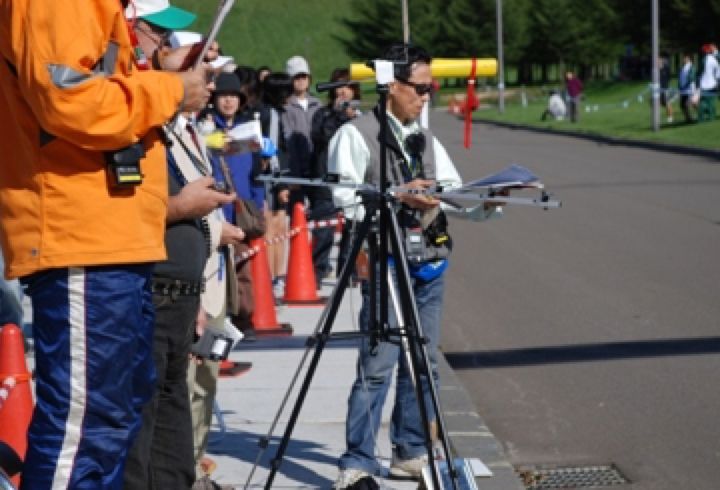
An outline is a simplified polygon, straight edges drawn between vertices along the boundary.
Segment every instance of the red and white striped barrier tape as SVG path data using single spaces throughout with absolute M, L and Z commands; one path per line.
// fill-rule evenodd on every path
M 335 218 L 327 220 L 319 220 L 311 221 L 307 223 L 307 229 L 311 230 L 314 229 L 336 226 L 341 223 L 344 224 L 345 220 L 344 218 Z
M 345 222 L 344 218 L 335 218 L 328 220 L 318 220 L 307 222 L 306 230 L 311 230 L 336 226 L 340 223 L 344 223 Z M 302 227 L 295 227 L 280 235 L 270 238 L 264 240 L 266 246 L 271 246 L 290 239 L 301 232 Z M 259 252 L 259 246 L 254 246 L 245 251 L 238 254 L 236 258 L 240 260 L 244 260 L 252 257 Z

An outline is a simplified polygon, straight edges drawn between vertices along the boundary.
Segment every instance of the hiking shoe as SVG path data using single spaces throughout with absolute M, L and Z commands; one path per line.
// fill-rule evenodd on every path
M 352 468 L 348 468 L 346 469 L 341 469 L 337 478 L 332 488 L 337 490 L 344 489 L 350 487 L 361 479 L 366 477 L 370 477 L 369 473 L 363 470 Z
M 410 459 L 400 459 L 393 455 L 389 472 L 394 477 L 407 479 L 422 480 L 422 470 L 428 463 L 427 455 L 423 455 Z

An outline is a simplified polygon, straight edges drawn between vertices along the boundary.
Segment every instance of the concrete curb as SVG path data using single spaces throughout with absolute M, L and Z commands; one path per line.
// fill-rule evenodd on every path
M 680 145 L 639 140 L 635 140 L 606 136 L 595 133 L 576 131 L 561 131 L 529 125 L 476 118 L 472 118 L 474 123 L 478 123 L 519 130 L 525 130 L 540 133 L 557 135 L 578 138 L 605 144 L 612 145 L 634 147 L 679 154 L 698 156 L 704 157 L 720 161 L 720 150 L 709 149 Z
M 484 490 L 521 490 L 525 488 L 508 460 L 500 443 L 492 433 L 476 410 L 471 398 L 455 373 L 447 362 L 444 356 L 439 356 L 440 385 L 439 390 L 440 403 L 444 412 L 446 426 L 451 444 L 458 456 L 468 458 L 479 458 L 493 472 L 493 476 L 488 478 L 477 477 L 478 486 Z

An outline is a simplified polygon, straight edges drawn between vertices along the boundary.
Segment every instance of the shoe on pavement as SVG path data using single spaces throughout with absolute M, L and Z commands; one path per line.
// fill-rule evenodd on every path
M 428 463 L 427 455 L 422 455 L 418 457 L 410 459 L 399 459 L 397 456 L 393 455 L 389 472 L 394 477 L 407 479 L 422 480 L 422 470 Z
M 274 280 L 272 284 L 273 294 L 277 297 L 281 297 L 284 295 L 285 289 L 285 283 L 284 279 L 278 277 Z
M 348 468 L 344 469 L 341 469 L 337 478 L 332 488 L 337 490 L 346 489 L 352 486 L 362 479 L 371 476 L 369 473 L 363 470 L 352 468 Z

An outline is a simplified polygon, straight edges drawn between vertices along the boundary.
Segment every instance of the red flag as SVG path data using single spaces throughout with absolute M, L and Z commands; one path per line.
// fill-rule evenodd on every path
M 476 58 L 472 58 L 471 72 L 468 79 L 467 91 L 465 105 L 464 145 L 465 149 L 469 149 L 471 142 L 472 114 L 473 110 L 477 108 L 478 102 L 475 94 Z

